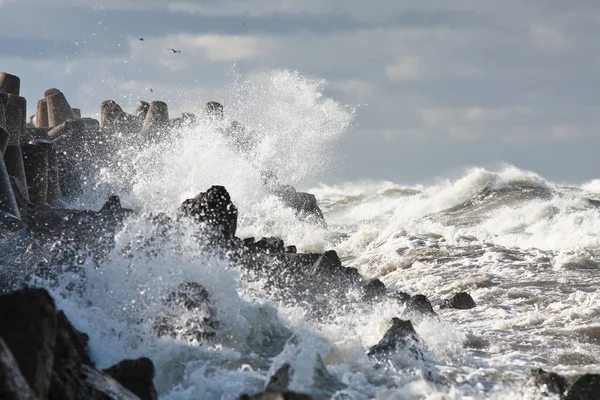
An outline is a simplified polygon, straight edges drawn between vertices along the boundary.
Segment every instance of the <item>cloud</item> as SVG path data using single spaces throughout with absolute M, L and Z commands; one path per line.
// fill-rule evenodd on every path
M 580 139 L 583 135 L 579 128 L 577 126 L 567 125 L 556 125 L 551 128 L 551 132 L 552 136 L 555 140 L 563 142 L 578 139 Z
M 277 48 L 276 41 L 268 37 L 229 35 L 191 35 L 187 34 L 178 36 L 178 41 L 185 47 L 192 50 L 197 49 L 203 52 L 206 57 L 212 61 L 221 62 L 233 62 L 263 58 L 267 56 Z
M 407 57 L 396 57 L 393 64 L 387 66 L 385 69 L 386 74 L 389 79 L 393 81 L 410 81 L 419 79 L 422 76 L 420 72 L 421 70 L 420 66 L 421 62 L 419 57 L 415 56 L 409 56 Z
M 561 49 L 565 47 L 567 43 L 566 39 L 556 30 L 551 28 L 547 25 L 535 22 L 531 24 L 530 29 L 533 41 L 534 44 L 546 50 L 557 50 Z
M 457 108 L 425 108 L 420 110 L 421 117 L 426 124 L 431 125 L 464 124 L 476 124 L 496 122 L 516 117 L 521 117 L 530 114 L 531 110 L 526 107 L 509 107 L 487 108 L 476 106 L 475 107 Z

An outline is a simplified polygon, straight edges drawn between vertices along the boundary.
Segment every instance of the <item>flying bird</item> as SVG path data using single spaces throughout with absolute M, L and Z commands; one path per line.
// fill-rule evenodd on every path
M 148 89 L 151 91 L 149 92 L 153 92 L 153 89 L 152 88 Z
M 141 41 L 144 41 L 144 38 L 140 38 L 137 40 Z
M 180 53 L 182 52 L 179 50 L 174 49 L 172 48 L 168 48 L 170 49 L 165 49 L 167 50 L 171 53 L 173 54 Z
M 240 24 L 241 27 L 245 26 L 245 24 L 246 23 L 242 22 Z

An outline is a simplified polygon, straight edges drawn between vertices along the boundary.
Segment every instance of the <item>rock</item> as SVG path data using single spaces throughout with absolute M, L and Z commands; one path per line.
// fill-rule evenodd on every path
M 268 238 L 264 237 L 252 245 L 251 249 L 256 252 L 263 252 L 268 254 L 283 253 L 284 251 L 284 243 L 281 239 L 273 237 Z
M 60 184 L 60 177 L 58 160 L 58 156 L 56 151 L 53 146 L 48 149 L 48 176 L 47 199 L 47 203 L 53 206 L 59 206 L 63 205 L 62 200 L 62 194 Z
M 45 128 L 49 127 L 48 114 L 48 105 L 46 99 L 42 99 L 38 101 L 36 108 L 35 125 L 36 127 Z
M 0 89 L 5 91 L 10 94 L 19 95 L 20 93 L 20 79 L 18 76 L 14 75 L 4 72 L 0 72 Z
M 0 336 L 0 399 L 7 400 L 38 400 L 26 380 L 23 376 L 15 359 L 2 338 Z
M 9 94 L 8 99 L 7 107 L 12 104 L 20 109 L 20 116 L 18 122 L 19 128 L 11 132 L 7 125 L 7 130 L 11 133 L 11 137 L 9 140 L 9 145 L 13 145 L 18 144 L 20 140 L 25 135 L 27 120 L 26 122 L 27 108 L 27 102 L 25 98 L 20 96 Z M 19 132 L 17 137 L 16 134 L 17 130 Z M 8 119 L 8 113 L 7 116 Z M 8 120 L 7 123 L 8 126 Z
M 446 309 L 450 308 L 457 309 L 471 309 L 477 306 L 469 294 L 465 292 L 455 293 L 450 299 L 445 300 L 440 306 L 441 309 Z
M 0 89 L 0 127 L 6 128 L 7 127 L 6 122 L 6 108 L 8 101 L 8 94 L 4 91 Z
M 65 398 L 65 400 L 77 400 L 81 399 L 90 400 L 140 400 L 137 396 L 124 387 L 118 382 L 108 375 L 86 365 L 81 366 L 81 376 L 82 382 L 88 389 L 87 393 L 75 394 L 81 397 Z
M 235 236 L 235 232 L 237 228 L 237 218 L 238 214 L 237 209 L 233 204 L 227 190 L 222 186 L 213 186 L 205 192 L 202 192 L 192 199 L 185 200 L 182 204 L 180 209 L 184 215 L 192 218 L 198 222 L 204 224 L 216 235 L 224 239 L 231 239 Z
M 386 297 L 387 290 L 385 285 L 379 279 L 375 278 L 370 280 L 363 284 L 363 289 L 364 293 L 361 298 L 363 301 L 370 302 L 374 300 L 380 299 Z
M 10 135 L 8 131 L 4 127 L 0 126 L 0 156 L 3 156 L 9 141 Z
M 297 253 L 297 249 L 295 245 L 289 245 L 284 248 L 284 253 Z
M 55 303 L 46 290 L 40 289 L 26 289 L 0 296 L 0 322 L 0 335 L 13 355 L 23 376 L 27 381 L 33 391 L 39 399 L 46 399 L 49 392 L 54 362 L 57 326 Z
M 155 372 L 154 366 L 151 360 L 147 358 L 142 358 L 134 360 L 123 360 L 116 365 L 102 371 L 109 375 L 127 389 L 137 396 L 142 400 L 157 400 L 157 393 L 153 383 Z
M 159 337 L 167 335 L 176 338 L 177 337 L 201 343 L 213 337 L 219 324 L 215 317 L 216 313 L 210 303 L 210 296 L 207 290 L 201 284 L 194 282 L 188 282 L 178 286 L 176 290 L 169 294 L 163 303 L 166 308 L 165 312 L 158 315 L 155 324 L 155 329 Z M 192 317 L 184 321 L 180 321 L 180 317 L 185 313 L 189 314 L 190 311 L 192 313 Z
M 167 104 L 161 101 L 155 101 L 151 102 L 147 112 L 146 117 L 143 122 L 141 133 L 144 137 L 152 139 L 158 139 L 166 134 L 165 130 L 169 128 L 169 117 Z
M 325 225 L 324 217 L 317 203 L 315 196 L 309 193 L 297 192 L 291 185 L 280 185 L 276 183 L 276 176 L 274 179 L 272 174 L 264 173 L 263 178 L 267 184 L 267 188 L 282 201 L 284 205 L 295 210 L 298 217 L 302 219 L 306 219 L 319 224 Z
M 577 379 L 569 388 L 562 399 L 565 400 L 596 400 L 599 398 L 600 390 L 600 374 L 585 374 Z
M 21 209 L 25 207 L 29 204 L 29 200 L 27 188 L 22 184 L 20 180 L 13 176 L 10 176 L 10 181 L 14 196 L 17 203 L 17 208 Z
M 401 319 L 394 317 L 392 320 L 392 325 L 385 334 L 378 344 L 370 348 L 367 354 L 370 357 L 380 360 L 388 358 L 392 353 L 403 350 L 409 350 L 412 355 L 418 359 L 423 360 L 423 354 L 421 348 L 421 341 L 413 327 L 411 321 Z
M 113 100 L 108 100 L 101 103 L 100 108 L 101 117 L 100 124 L 103 132 L 108 136 L 116 134 L 123 134 L 130 137 L 136 137 L 142 129 L 142 119 L 136 116 L 125 113 L 119 105 Z
M 251 396 L 245 394 L 238 397 L 238 400 L 311 400 L 312 398 L 307 395 L 288 391 L 284 392 L 267 392 L 269 391 L 261 393 Z
M 435 313 L 431 304 L 427 297 L 421 294 L 417 294 L 410 297 L 406 303 L 406 308 L 403 314 L 411 318 L 419 319 L 424 316 L 436 316 L 437 314 Z
M 57 138 L 61 136 L 70 134 L 75 133 L 83 133 L 86 128 L 85 121 L 81 119 L 71 119 L 65 121 L 58 125 L 50 129 L 46 135 L 50 138 Z
M 7 213 L 13 215 L 15 218 L 20 219 L 20 214 L 18 204 L 15 197 L 11 183 L 10 177 L 5 164 L 3 157 L 0 156 L 0 212 Z
M 51 127 L 55 127 L 59 125 L 68 120 L 72 120 L 76 119 L 76 116 L 63 93 L 59 92 L 60 93 L 54 93 L 44 97 L 47 102 L 48 114 L 48 125 Z
M 21 108 L 17 104 L 8 102 L 6 106 L 6 128 L 9 133 L 9 138 L 8 145 L 16 145 L 20 144 L 20 140 L 22 135 L 22 124 L 21 119 L 23 118 Z
M 4 160 L 6 167 L 7 173 L 17 179 L 22 187 L 27 188 L 27 182 L 21 147 L 20 145 L 11 145 L 9 144 L 6 149 L 4 156 Z M 29 195 L 26 190 L 26 196 L 28 202 L 29 200 Z
M 81 110 L 77 108 L 72 108 L 72 110 L 74 114 L 77 119 L 81 118 Z
M 61 92 L 59 89 L 55 88 L 49 88 L 51 89 L 47 89 L 44 93 L 44 98 L 46 99 L 50 96 L 61 93 Z
M 134 111 L 134 115 L 142 119 L 143 120 L 145 119 L 150 105 L 148 102 L 142 101 L 138 101 L 138 103 L 137 103 Z
M 49 167 L 49 152 L 51 145 L 39 142 L 38 144 L 28 144 L 22 146 L 23 158 L 24 165 L 28 187 L 29 198 L 31 203 L 38 205 L 47 203 Z
M 551 372 L 547 372 L 542 369 L 538 368 L 539 369 L 532 369 L 530 375 L 528 379 L 533 385 L 540 388 L 541 392 L 547 395 L 557 395 L 562 396 L 568 387 L 568 383 L 566 379 L 558 374 Z

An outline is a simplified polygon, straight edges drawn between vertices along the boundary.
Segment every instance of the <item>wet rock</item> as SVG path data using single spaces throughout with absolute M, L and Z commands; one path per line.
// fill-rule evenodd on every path
M 547 372 L 542 369 L 538 368 L 532 370 L 527 380 L 536 387 L 540 388 L 541 392 L 547 395 L 557 395 L 562 396 L 566 390 L 568 386 L 567 380 L 563 377 L 556 373 L 551 372 Z
M 216 313 L 211 304 L 209 292 L 200 284 L 195 282 L 188 282 L 178 286 L 176 290 L 169 294 L 164 301 L 165 311 L 156 317 L 155 329 L 159 337 L 167 335 L 176 338 L 181 338 L 201 343 L 213 337 L 219 324 L 215 317 Z M 191 311 L 192 316 L 182 321 L 181 317 L 184 313 L 189 315 Z
M 27 188 L 27 182 L 21 147 L 20 145 L 11 145 L 9 144 L 6 149 L 4 156 L 4 162 L 6 166 L 7 173 L 11 176 L 18 180 L 22 188 Z M 25 189 L 25 193 L 27 201 L 29 201 L 29 195 L 27 189 Z
M 150 105 L 148 102 L 142 101 L 138 101 L 138 103 L 137 103 L 134 111 L 134 115 L 142 119 L 143 120 L 145 119 Z
M 152 139 L 157 139 L 161 137 L 166 133 L 165 131 L 169 126 L 169 117 L 167 104 L 161 101 L 152 101 L 150 105 L 143 123 L 141 132 L 143 136 Z
M 97 394 L 96 390 L 87 384 L 82 378 L 84 376 L 84 366 L 94 367 L 92 363 L 87 351 L 88 336 L 75 329 L 62 311 L 56 314 L 57 325 L 53 368 L 49 396 L 49 400 L 70 399 L 94 399 Z
M 406 303 L 406 308 L 403 314 L 407 316 L 412 318 L 416 318 L 424 316 L 435 316 L 437 315 L 434 311 L 430 301 L 428 300 L 426 296 L 421 294 L 417 294 L 410 297 Z
M 450 299 L 445 300 L 440 306 L 441 309 L 446 309 L 450 308 L 457 309 L 471 309 L 477 306 L 469 294 L 465 292 L 455 293 Z
M 116 134 L 123 134 L 130 137 L 136 137 L 142 129 L 142 119 L 136 116 L 125 113 L 119 105 L 113 100 L 106 100 L 100 104 L 101 111 L 100 112 L 101 116 L 100 125 L 105 135 L 110 136 Z
M 265 392 L 257 394 L 252 396 L 244 394 L 239 397 L 238 396 L 238 400 L 311 400 L 312 398 L 308 395 L 292 392 L 287 391 L 285 392 Z
M 284 248 L 284 253 L 297 253 L 297 249 L 295 245 L 289 245 Z
M 265 175 L 265 179 L 268 181 L 267 186 L 273 194 L 277 196 L 284 204 L 286 206 L 295 210 L 297 215 L 301 219 L 305 219 L 325 226 L 325 220 L 321 210 L 318 206 L 315 196 L 309 193 L 301 192 L 297 192 L 291 185 L 285 185 L 273 184 L 269 175 Z
M 124 387 L 118 382 L 108 375 L 84 364 L 81 368 L 81 377 L 83 384 L 89 388 L 87 393 L 75 394 L 82 397 L 66 398 L 64 400 L 77 400 L 81 399 L 90 400 L 140 400 L 139 397 L 134 394 Z
M 9 141 L 10 135 L 9 133 L 4 127 L 0 126 L 0 156 L 3 156 Z
M 380 360 L 388 358 L 393 353 L 404 350 L 408 350 L 415 358 L 422 360 L 423 357 L 421 341 L 413 327 L 411 321 L 401 319 L 394 317 L 392 320 L 392 325 L 385 334 L 378 344 L 370 348 L 367 354 L 369 357 Z
M 38 400 L 26 380 L 23 376 L 15 359 L 2 338 L 0 336 L 0 399 L 7 400 Z
M 568 389 L 563 398 L 563 400 L 598 400 L 600 393 L 600 374 L 585 374 L 576 380 Z
M 8 145 L 17 145 L 20 143 L 20 139 L 23 133 L 22 128 L 22 123 L 21 121 L 23 117 L 21 108 L 16 104 L 10 102 L 6 104 L 6 129 L 9 133 L 9 138 Z
M 51 94 L 45 97 L 47 103 L 48 113 L 48 124 L 51 128 L 59 125 L 68 120 L 72 120 L 76 119 L 76 116 L 63 93 L 60 92 Z
M 370 302 L 375 300 L 385 298 L 387 290 L 385 285 L 379 279 L 375 278 L 365 282 L 363 285 L 363 289 L 364 293 L 361 298 L 363 301 Z
M 20 371 L 29 384 L 34 393 L 41 399 L 46 399 L 49 391 L 54 362 L 57 326 L 56 311 L 54 301 L 44 289 L 26 289 L 0 296 L 0 335 L 13 355 L 19 366 Z
M 72 108 L 72 110 L 74 114 L 77 119 L 81 118 L 81 110 L 77 108 Z
M 61 136 L 76 133 L 83 133 L 86 128 L 85 121 L 81 119 L 71 119 L 65 121 L 57 126 L 50 129 L 46 135 L 50 138 L 57 138 Z
M 238 214 L 237 209 L 232 202 L 228 192 L 223 186 L 213 186 L 205 192 L 202 192 L 192 199 L 185 200 L 182 204 L 180 209 L 184 215 L 192 218 L 198 222 L 206 225 L 211 231 L 215 235 L 223 239 L 231 239 L 235 236 L 235 232 L 237 228 L 237 218 Z
M 102 371 L 109 375 L 127 389 L 137 396 L 142 400 L 157 400 L 157 393 L 153 383 L 155 372 L 154 366 L 151 360 L 147 358 L 142 358 L 134 360 L 123 360 L 116 365 Z
M 263 252 L 269 254 L 284 253 L 284 243 L 281 239 L 273 237 L 268 238 L 264 237 L 258 241 L 252 244 L 253 245 L 249 248 L 253 251 L 258 252 Z
M 16 95 L 20 95 L 20 79 L 18 76 L 14 75 L 4 72 L 0 72 L 0 90 L 3 90 L 10 94 Z
M 11 215 L 18 219 L 21 217 L 17 201 L 14 194 L 12 185 L 11 180 L 6 167 L 3 157 L 0 156 L 0 212 L 6 213 Z
M 40 143 L 38 144 L 28 144 L 22 146 L 23 159 L 28 187 L 30 202 L 36 205 L 47 204 L 48 182 L 49 160 L 49 149 L 51 145 Z
M 48 107 L 47 102 L 44 98 L 38 101 L 36 108 L 35 125 L 36 127 L 45 128 L 49 127 L 48 114 Z

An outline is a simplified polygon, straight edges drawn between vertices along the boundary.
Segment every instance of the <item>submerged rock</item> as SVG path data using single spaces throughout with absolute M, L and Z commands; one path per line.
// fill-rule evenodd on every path
M 568 383 L 566 379 L 557 373 L 547 372 L 540 368 L 532 370 L 527 380 L 528 381 L 535 386 L 539 388 L 542 393 L 548 395 L 557 395 L 562 396 L 568 387 Z
M 477 306 L 469 294 L 465 292 L 455 293 L 450 299 L 445 300 L 440 306 L 440 309 L 446 309 L 450 308 L 457 309 L 471 309 Z
M 157 316 L 155 324 L 155 329 L 159 337 L 167 335 L 176 338 L 178 337 L 186 340 L 195 341 L 199 343 L 214 337 L 219 324 L 216 318 L 216 312 L 210 302 L 210 297 L 209 293 L 201 284 L 194 282 L 188 282 L 178 286 L 176 290 L 170 293 L 163 302 L 166 308 L 164 312 Z M 190 317 L 182 320 L 182 315 L 191 313 Z
M 424 317 L 430 317 L 437 316 L 430 302 L 425 295 L 418 294 L 410 297 L 406 302 L 406 308 L 403 313 L 403 317 L 406 317 L 412 320 L 420 321 Z

